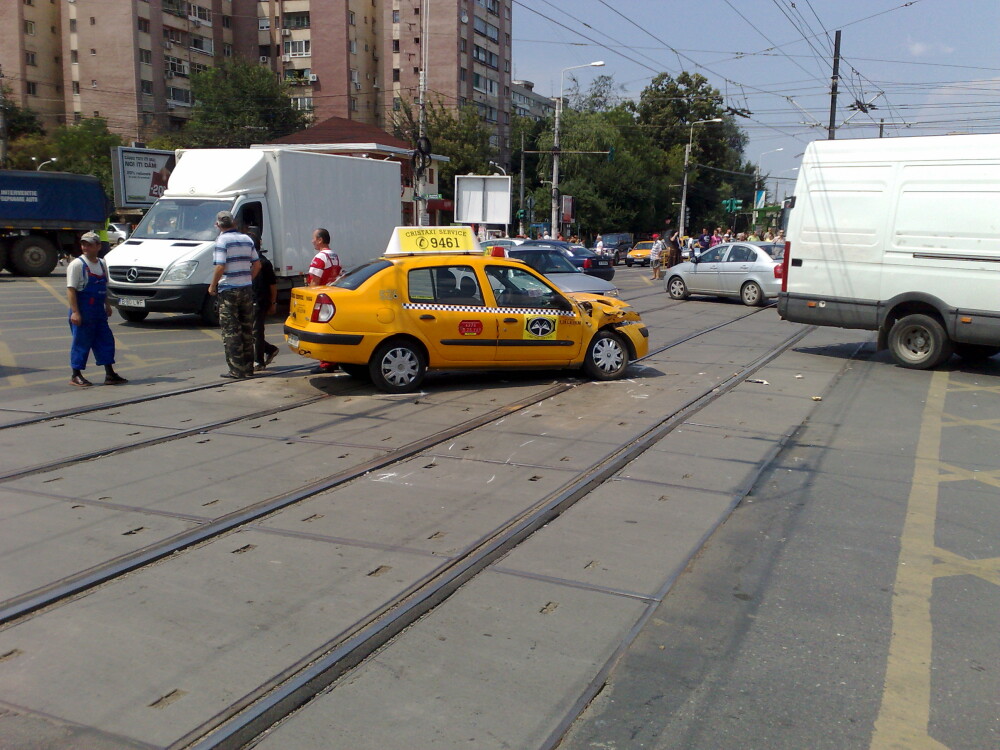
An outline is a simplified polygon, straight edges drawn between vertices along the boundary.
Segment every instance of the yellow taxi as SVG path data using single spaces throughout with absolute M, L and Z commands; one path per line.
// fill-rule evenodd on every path
M 653 241 L 640 241 L 634 245 L 627 255 L 625 261 L 627 266 L 630 267 L 636 264 L 643 266 L 649 265 L 650 261 L 650 253 L 653 246 Z
M 485 255 L 469 227 L 396 227 L 383 257 L 354 269 L 327 287 L 294 288 L 284 331 L 289 348 L 303 357 L 336 363 L 351 377 L 370 379 L 381 391 L 403 393 L 418 389 L 428 369 L 579 368 L 594 379 L 609 380 L 623 377 L 629 362 L 648 353 L 648 331 L 637 312 L 622 300 L 593 294 L 562 294 L 551 282 L 519 260 Z

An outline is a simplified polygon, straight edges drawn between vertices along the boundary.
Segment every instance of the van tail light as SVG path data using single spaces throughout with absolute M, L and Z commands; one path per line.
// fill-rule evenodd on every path
M 583 268 L 585 269 L 589 269 L 593 267 L 592 259 L 588 258 L 584 258 Z
M 336 311 L 334 303 L 328 295 L 324 293 L 319 293 L 316 298 L 310 320 L 312 322 L 318 322 L 325 323 L 330 321 L 333 317 Z
M 781 292 L 787 292 L 788 280 L 788 270 L 790 262 L 791 246 L 791 241 L 789 240 L 785 242 L 785 247 L 784 256 L 780 268 L 780 277 L 778 273 L 779 266 L 775 266 L 775 272 L 776 278 L 781 278 Z

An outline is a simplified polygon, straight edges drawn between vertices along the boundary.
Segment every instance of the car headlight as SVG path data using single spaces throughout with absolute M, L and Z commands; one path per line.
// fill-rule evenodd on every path
M 171 266 L 164 277 L 164 282 L 175 282 L 184 281 L 190 278 L 196 270 L 198 265 L 198 261 L 182 261 Z
M 619 289 L 615 288 L 603 293 L 605 297 L 606 296 L 610 297 L 619 298 L 620 294 Z

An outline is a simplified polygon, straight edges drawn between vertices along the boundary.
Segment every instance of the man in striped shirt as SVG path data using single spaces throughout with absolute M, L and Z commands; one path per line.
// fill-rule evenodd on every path
M 254 371 L 254 348 L 253 327 L 255 299 L 252 283 L 260 268 L 260 261 L 251 238 L 236 229 L 234 217 L 229 211 L 222 211 L 217 214 L 216 225 L 220 231 L 213 253 L 214 273 L 207 292 L 219 298 L 219 315 L 228 370 L 220 377 L 234 379 L 242 379 L 252 376 Z
M 308 286 L 322 286 L 329 285 L 341 275 L 342 269 L 338 255 L 329 247 L 330 235 L 328 230 L 324 228 L 318 228 L 313 232 L 312 243 L 317 252 L 310 265 L 308 279 Z

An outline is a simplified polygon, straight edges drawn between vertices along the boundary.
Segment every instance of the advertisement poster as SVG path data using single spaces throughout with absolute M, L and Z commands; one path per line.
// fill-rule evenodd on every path
M 116 205 L 121 208 L 148 208 L 162 195 L 175 164 L 175 155 L 173 151 L 120 147 L 115 149 L 113 168 Z

